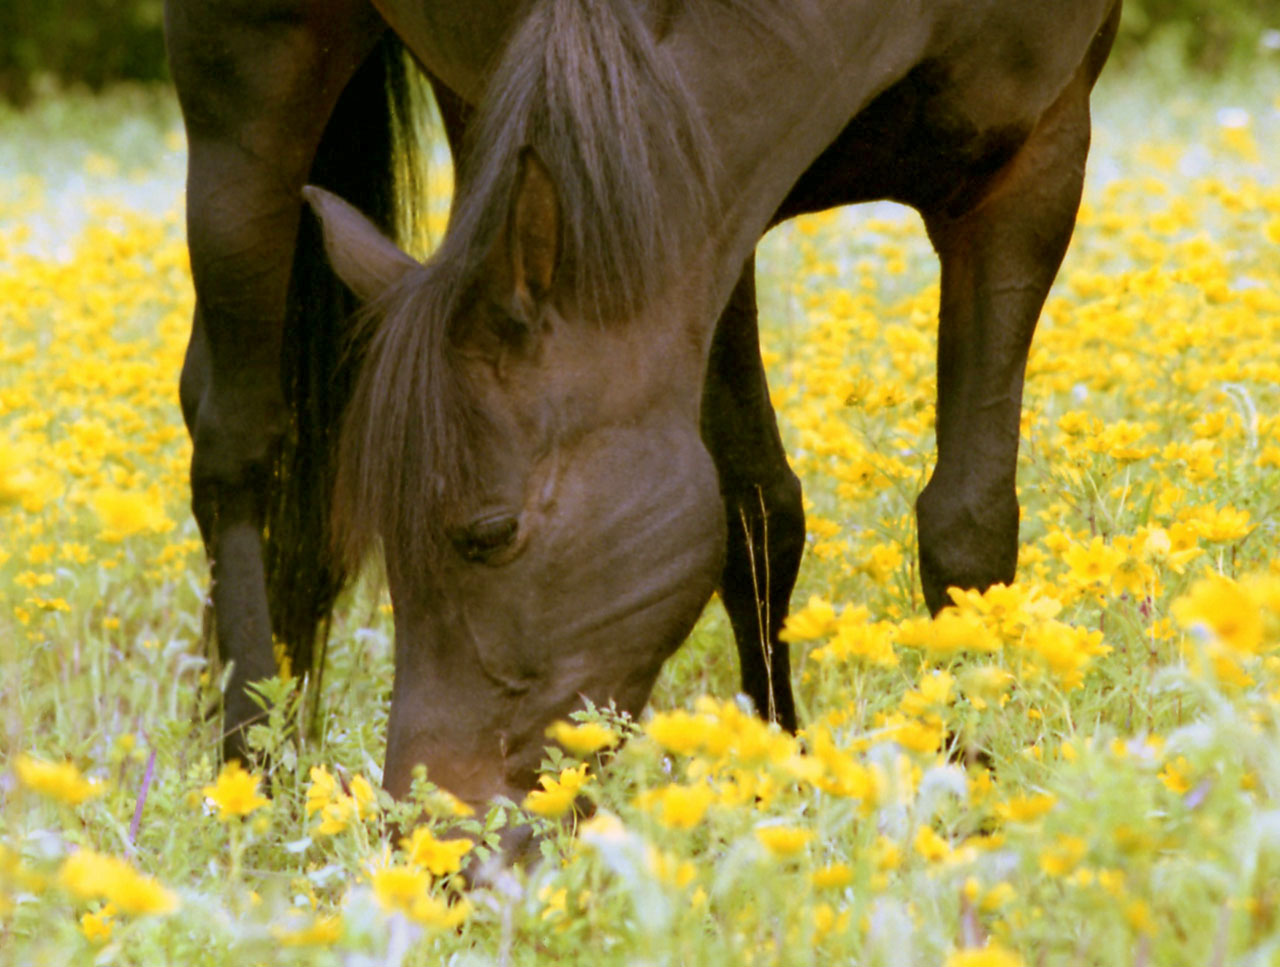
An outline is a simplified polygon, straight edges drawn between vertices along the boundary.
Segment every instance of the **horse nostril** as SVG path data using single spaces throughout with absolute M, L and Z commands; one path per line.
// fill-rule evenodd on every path
M 478 518 L 456 532 L 452 537 L 455 547 L 466 560 L 476 562 L 483 562 L 494 554 L 510 545 L 515 538 L 518 528 L 518 518 L 507 513 L 496 513 Z

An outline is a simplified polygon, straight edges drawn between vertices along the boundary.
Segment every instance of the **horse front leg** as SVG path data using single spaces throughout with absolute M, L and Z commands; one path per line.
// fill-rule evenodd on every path
M 230 759 L 246 753 L 246 727 L 262 714 L 246 689 L 252 682 L 276 674 L 264 571 L 262 534 L 278 445 L 288 421 L 281 361 L 287 295 L 300 215 L 301 193 L 328 117 L 341 90 L 383 27 L 361 3 L 275 5 L 270 15 L 245 4 L 196 4 L 170 0 L 166 8 L 166 39 L 188 136 L 187 231 L 196 301 L 195 319 L 179 388 L 183 411 L 193 442 L 191 471 L 192 505 L 211 562 L 213 606 L 220 658 L 233 667 L 224 700 L 223 754 Z
M 1038 317 L 1071 237 L 1079 202 L 1090 135 L 1088 93 L 1093 79 L 1082 73 L 1045 115 L 1022 148 L 996 177 L 978 205 L 957 218 L 941 212 L 925 212 L 925 223 L 941 261 L 942 275 L 938 351 L 937 464 L 917 503 L 920 571 L 926 603 L 934 615 L 949 603 L 947 588 L 981 589 L 1013 581 L 1017 564 L 1019 515 L 1015 480 L 1024 374 L 1029 348 Z
M 742 687 L 762 716 L 793 733 L 798 726 L 790 679 L 789 646 L 779 638 L 803 553 L 805 529 L 800 482 L 788 465 L 770 399 L 759 346 L 753 257 L 748 260 L 713 336 L 702 403 L 702 436 L 717 468 L 729 532 L 719 593 L 731 621 L 739 654 Z

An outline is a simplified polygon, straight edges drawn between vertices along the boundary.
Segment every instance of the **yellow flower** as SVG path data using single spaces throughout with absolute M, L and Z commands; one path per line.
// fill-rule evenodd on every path
M 821 868 L 811 873 L 810 878 L 815 888 L 821 889 L 834 888 L 839 888 L 850 885 L 853 881 L 853 871 L 846 863 L 836 863 Z
M 317 916 L 304 926 L 278 927 L 271 927 L 271 935 L 282 945 L 288 947 L 321 946 L 331 946 L 339 941 L 343 934 L 343 923 L 341 915 L 335 914 Z
M 951 855 L 952 850 L 948 841 L 942 837 L 930 826 L 923 824 L 918 827 L 913 844 L 915 851 L 929 862 L 938 862 L 945 859 Z
M 36 492 L 39 483 L 31 468 L 35 458 L 31 447 L 20 446 L 0 440 L 0 507 L 10 504 L 22 502 Z
M 1073 544 L 1063 555 L 1063 559 L 1070 569 L 1069 576 L 1071 580 L 1082 585 L 1104 584 L 1110 580 L 1125 558 L 1121 552 L 1106 544 L 1101 537 L 1094 537 L 1088 545 Z
M 1024 961 L 1018 954 L 1002 946 L 992 939 L 982 948 L 970 948 L 954 952 L 947 957 L 944 967 L 1023 967 Z
M 667 751 L 679 755 L 691 755 L 706 751 L 713 746 L 721 750 L 728 747 L 728 739 L 717 721 L 706 715 L 694 714 L 681 709 L 670 712 L 656 714 L 646 727 L 645 732 L 650 738 Z
M 962 651 L 995 652 L 1001 648 L 1000 639 L 990 630 L 979 615 L 949 607 L 939 613 L 935 619 L 910 619 L 899 625 L 899 643 L 905 646 L 922 648 L 931 655 L 945 660 Z
M 1156 930 L 1156 925 L 1149 906 L 1143 899 L 1134 899 L 1125 906 L 1124 914 L 1130 925 L 1136 932 L 1144 934 L 1154 934 Z
M 797 827 L 779 826 L 761 826 L 754 830 L 755 838 L 773 855 L 779 857 L 788 857 L 800 853 L 814 837 L 814 831 Z
M 1263 643 L 1264 619 L 1258 604 L 1242 585 L 1226 577 L 1215 575 L 1195 583 L 1187 595 L 1175 601 L 1172 606 L 1172 614 L 1185 628 L 1204 627 L 1220 643 L 1235 652 L 1251 656 L 1258 653 Z
M 1061 877 L 1071 873 L 1088 851 L 1088 845 L 1083 838 L 1069 835 L 1059 835 L 1054 846 L 1042 853 L 1040 860 L 1040 867 L 1042 871 L 1051 876 Z
M 431 875 L 427 870 L 411 865 L 391 865 L 369 870 L 369 878 L 379 905 L 388 912 L 399 912 L 426 926 L 441 929 L 451 929 L 462 923 L 470 913 L 470 905 L 464 901 L 450 903 L 432 896 L 430 892 Z
M 436 876 L 440 876 L 460 871 L 462 859 L 473 847 L 473 843 L 470 839 L 460 838 L 441 840 L 436 838 L 428 827 L 418 826 L 410 836 L 400 841 L 407 854 L 407 860 L 410 864 L 423 867 Z
M 1094 657 L 1108 653 L 1112 649 L 1102 643 L 1102 633 L 1072 626 L 1056 620 L 1052 620 L 1035 625 L 1029 629 L 1019 647 L 1048 669 L 1063 689 L 1069 691 L 1082 687 L 1085 675 Z
M 982 912 L 989 913 L 994 912 L 1005 906 L 1015 898 L 1016 894 L 1012 885 L 1006 881 L 1000 881 L 983 895 L 979 903 L 979 908 Z
M 1191 765 L 1184 756 L 1179 756 L 1165 765 L 1158 777 L 1165 786 L 1177 795 L 1183 795 L 1188 791 L 1191 785 L 1190 777 Z
M 1249 522 L 1250 513 L 1230 507 L 1221 508 L 1205 507 L 1199 509 L 1190 519 L 1191 524 L 1201 538 L 1212 543 L 1223 543 L 1239 540 L 1248 535 L 1253 529 Z
M 50 763 L 20 753 L 13 764 L 19 780 L 27 788 L 53 799 L 72 805 L 77 805 L 102 793 L 104 788 L 102 783 L 84 778 L 75 765 L 69 762 Z
M 236 759 L 223 766 L 215 784 L 203 787 L 202 794 L 213 802 L 219 809 L 219 819 L 225 821 L 235 817 L 247 816 L 259 808 L 270 804 L 270 800 L 260 795 L 257 790 L 262 777 L 247 773 Z
M 131 915 L 164 914 L 177 910 L 179 904 L 178 897 L 154 879 L 138 872 L 129 864 L 123 860 L 81 848 L 64 860 L 58 874 L 59 883 L 69 892 L 82 899 L 104 898 L 112 903 L 122 912 Z
M 692 861 L 679 859 L 675 854 L 661 851 L 650 845 L 645 852 L 646 865 L 650 873 L 663 884 L 681 889 L 685 888 L 696 879 L 697 869 Z
M 996 816 L 1007 822 L 1029 823 L 1037 820 L 1048 813 L 1057 803 L 1056 797 L 1050 794 L 1013 797 L 996 805 L 994 809 Z
M 84 936 L 93 944 L 100 945 L 110 939 L 114 925 L 113 916 L 117 910 L 114 904 L 108 903 L 96 912 L 87 912 L 80 918 L 80 929 Z
M 424 869 L 407 865 L 389 865 L 369 871 L 369 878 L 377 900 L 384 910 L 408 913 L 418 899 L 427 895 L 431 881 L 430 874 Z
M 351 792 L 351 797 L 355 804 L 356 814 L 359 818 L 365 818 L 375 814 L 377 810 L 377 798 L 376 789 L 360 774 L 356 774 L 352 779 L 350 784 Z
M 142 532 L 165 533 L 174 527 L 173 521 L 168 518 L 163 509 L 164 497 L 157 486 L 145 492 L 123 490 L 116 487 L 106 487 L 96 493 L 90 500 L 90 505 L 102 523 L 102 539 L 109 542 L 117 542 Z
M 418 923 L 436 929 L 451 930 L 462 924 L 471 913 L 471 905 L 465 900 L 457 900 L 451 903 L 425 893 L 415 900 L 409 911 L 409 916 Z
M 791 613 L 785 620 L 784 627 L 779 637 L 785 642 L 798 642 L 819 639 L 827 636 L 835 630 L 837 618 L 834 609 L 830 603 L 817 596 L 812 596 L 804 607 Z
M 590 722 L 575 725 L 562 721 L 557 721 L 547 728 L 546 735 L 562 745 L 570 752 L 578 756 L 587 756 L 615 745 L 620 741 L 616 732 L 598 723 Z
M 984 709 L 989 702 L 998 702 L 1013 684 L 1014 676 L 1004 668 L 993 665 L 979 665 L 966 668 L 961 674 L 959 680 L 961 691 L 973 706 L 979 710 Z
M 545 817 L 559 817 L 571 809 L 580 790 L 589 779 L 587 772 L 587 764 L 583 764 L 562 770 L 557 778 L 544 775 L 539 778 L 542 789 L 531 791 L 525 798 L 522 805 L 526 810 Z
M 322 809 L 336 798 L 338 794 L 338 787 L 337 782 L 333 775 L 323 766 L 313 766 L 310 770 L 309 774 L 311 781 L 306 794 L 306 814 L 309 816 Z
M 654 790 L 647 790 L 638 797 L 638 804 L 643 808 L 656 810 L 658 820 L 662 825 L 672 829 L 689 829 L 700 823 L 714 797 L 711 789 L 705 784 L 686 786 L 673 784 Z

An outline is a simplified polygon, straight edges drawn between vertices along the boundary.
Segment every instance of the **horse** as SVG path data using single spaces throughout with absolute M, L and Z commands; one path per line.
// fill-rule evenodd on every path
M 1023 374 L 1035 323 L 1073 231 L 1090 138 L 1089 97 L 1115 36 L 1121 0 L 610 0 L 269 0 L 166 0 L 166 36 L 189 141 L 188 234 L 197 305 L 179 393 L 192 440 L 192 505 L 211 561 L 218 653 L 233 666 L 224 700 L 224 755 L 244 755 L 244 729 L 259 713 L 245 686 L 274 673 L 273 634 L 300 670 L 316 663 L 331 607 L 347 575 L 380 547 L 394 610 L 395 662 L 383 784 L 395 796 L 407 794 L 414 766 L 473 806 L 532 788 L 549 724 L 592 700 L 638 715 L 662 666 L 718 589 L 735 629 L 744 689 L 762 715 L 797 728 L 782 626 L 805 539 L 799 482 L 787 465 L 767 391 L 756 332 L 753 251 L 767 227 L 799 214 L 879 198 L 917 208 L 941 262 L 935 468 L 917 503 L 920 572 L 927 606 L 937 613 L 949 587 L 982 588 L 1015 577 L 1018 525 L 1015 473 Z M 413 124 L 406 108 L 405 54 L 429 74 L 459 167 L 449 224 L 437 252 L 420 263 L 393 242 Z

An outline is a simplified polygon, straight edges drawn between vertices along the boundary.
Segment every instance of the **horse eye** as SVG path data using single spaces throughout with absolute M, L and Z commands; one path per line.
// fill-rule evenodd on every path
M 451 540 L 457 550 L 466 560 L 481 563 L 487 561 L 490 557 L 511 544 L 516 536 L 518 528 L 518 519 L 511 514 L 499 513 L 480 517 L 451 534 Z
M 514 347 L 519 347 L 523 346 L 531 330 L 529 323 L 512 312 L 501 310 L 490 313 L 489 322 L 495 334 L 505 343 Z

